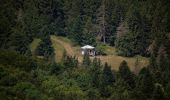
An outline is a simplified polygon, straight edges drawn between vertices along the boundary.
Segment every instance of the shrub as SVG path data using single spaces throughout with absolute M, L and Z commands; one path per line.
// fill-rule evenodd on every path
M 106 55 L 105 50 L 105 45 L 103 44 L 98 44 L 96 47 L 96 55 Z

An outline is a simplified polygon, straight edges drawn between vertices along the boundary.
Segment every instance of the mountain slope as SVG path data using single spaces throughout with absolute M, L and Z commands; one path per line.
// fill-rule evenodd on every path
M 107 55 L 105 56 L 96 56 L 96 57 L 101 59 L 102 63 L 105 63 L 106 62 L 111 65 L 113 69 L 118 70 L 118 67 L 123 60 L 126 60 L 128 63 L 131 69 L 132 70 L 133 70 L 137 59 L 138 59 L 138 63 L 140 67 L 145 66 L 147 66 L 148 62 L 148 59 L 144 57 L 139 56 L 131 57 L 127 57 L 117 56 L 115 50 L 115 48 L 114 47 L 106 46 L 105 50 L 106 50 Z M 64 37 L 61 37 L 52 35 L 51 38 L 51 40 L 53 44 L 55 55 L 55 59 L 58 63 L 61 60 L 63 52 L 64 52 L 65 49 L 67 53 L 67 54 L 71 56 L 76 56 L 81 64 L 81 61 L 82 63 L 83 57 L 81 54 L 80 46 L 75 46 L 74 47 L 73 42 L 72 42 L 68 39 Z M 95 57 L 89 57 L 92 59 Z

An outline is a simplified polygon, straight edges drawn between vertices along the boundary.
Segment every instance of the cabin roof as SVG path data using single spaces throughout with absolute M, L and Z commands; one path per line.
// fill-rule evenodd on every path
M 95 47 L 88 45 L 84 45 L 86 46 L 81 47 L 81 49 L 94 49 Z

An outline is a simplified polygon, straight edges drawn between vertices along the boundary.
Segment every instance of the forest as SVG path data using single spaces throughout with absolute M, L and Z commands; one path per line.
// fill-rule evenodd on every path
M 170 0 L 0 0 L 0 100 L 169 100 L 170 98 L 170 17 Z M 68 39 L 78 46 L 91 45 L 95 46 L 97 48 L 96 55 L 106 55 L 104 51 L 105 45 L 107 45 L 115 48 L 117 56 L 126 57 L 132 57 L 139 55 L 148 58 L 148 64 L 139 69 L 138 60 L 135 64 L 136 71 L 131 70 L 126 60 L 123 60 L 119 65 L 118 70 L 114 70 L 110 64 L 106 63 L 102 63 L 102 60 L 96 57 L 92 58 L 85 54 L 81 63 L 76 56 L 70 56 L 67 51 L 64 51 L 61 58 L 61 62 L 54 59 L 55 51 L 50 35 L 64 37 Z M 36 38 L 40 39 L 38 46 L 35 48 L 35 52 L 32 52 L 30 45 Z

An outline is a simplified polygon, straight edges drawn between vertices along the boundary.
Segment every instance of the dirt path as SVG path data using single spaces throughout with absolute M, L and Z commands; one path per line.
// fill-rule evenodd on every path
M 71 44 L 61 40 L 61 38 L 60 40 L 59 38 L 54 41 L 59 42 L 57 43 L 61 44 L 61 46 L 63 46 L 66 51 L 68 55 L 72 56 L 76 56 L 77 57 L 79 62 L 81 63 L 83 59 L 83 58 L 80 54 L 79 50 L 75 50 L 78 48 L 71 46 Z
M 54 50 L 55 54 L 55 58 L 57 62 L 61 60 L 62 59 L 62 55 L 65 49 L 67 53 L 69 56 L 76 56 L 77 57 L 79 62 L 83 61 L 82 60 L 82 56 L 81 58 L 80 55 L 76 53 L 77 51 L 76 52 L 77 47 L 76 49 L 71 45 L 71 41 L 68 40 L 67 42 L 63 40 L 65 38 L 61 37 L 57 37 L 53 35 L 52 34 L 51 38 L 53 45 L 55 52 Z
M 64 47 L 64 48 L 68 54 L 68 55 L 73 56 L 76 54 L 74 53 L 73 49 L 70 44 L 67 43 L 56 37 L 55 38 L 57 39 L 53 39 L 60 44 L 60 45 Z

